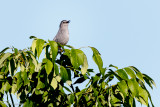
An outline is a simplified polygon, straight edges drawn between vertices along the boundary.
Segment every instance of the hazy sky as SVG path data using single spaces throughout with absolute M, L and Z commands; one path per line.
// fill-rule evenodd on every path
M 64 19 L 71 20 L 69 27 L 70 36 L 70 40 L 68 44 L 78 48 L 85 46 L 92 46 L 97 48 L 100 52 L 102 56 L 105 68 L 110 64 L 116 65 L 121 68 L 133 65 L 139 69 L 143 73 L 145 73 L 153 78 L 156 82 L 157 88 L 154 87 L 153 91 L 149 88 L 155 107 L 158 107 L 160 104 L 160 69 L 159 71 L 160 63 L 160 0 L 78 0 L 44 0 L 0 0 L 0 50 L 8 46 L 13 46 L 19 49 L 23 49 L 29 47 L 33 41 L 28 38 L 32 35 L 46 40 L 50 39 L 51 41 L 57 33 L 60 21 Z M 85 49 L 85 51 L 88 56 L 89 63 L 89 67 L 97 69 L 90 55 L 92 51 L 89 49 Z M 138 107 L 141 105 L 136 105 Z

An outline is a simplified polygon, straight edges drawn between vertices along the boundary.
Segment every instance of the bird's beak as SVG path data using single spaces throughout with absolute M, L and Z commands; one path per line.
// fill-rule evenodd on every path
M 70 20 L 68 20 L 67 23 L 70 23 Z

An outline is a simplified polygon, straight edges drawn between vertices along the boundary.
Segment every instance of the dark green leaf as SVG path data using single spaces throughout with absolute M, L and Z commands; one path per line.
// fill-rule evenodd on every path
M 59 71 L 58 66 L 55 62 L 54 65 L 54 72 L 57 76 L 59 73 Z
M 3 49 L 0 53 L 1 56 L 6 50 L 10 49 L 11 48 L 7 47 Z
M 32 36 L 28 37 L 31 39 L 36 39 L 38 37 Z
M 74 82 L 74 84 L 81 83 L 82 83 L 86 80 L 83 76 L 79 78 Z

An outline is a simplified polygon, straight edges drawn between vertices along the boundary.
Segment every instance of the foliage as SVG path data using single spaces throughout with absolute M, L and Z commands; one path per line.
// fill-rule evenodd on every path
M 19 106 L 30 107 L 44 106 L 48 105 L 50 107 L 63 106 L 70 106 L 72 105 L 78 107 L 86 106 L 91 107 L 99 107 L 103 106 L 108 107 L 120 107 L 121 105 L 126 106 L 134 107 L 136 106 L 135 102 L 136 100 L 145 105 L 149 107 L 148 98 L 150 101 L 152 106 L 154 106 L 152 102 L 151 95 L 147 89 L 145 84 L 148 84 L 152 89 L 155 84 L 153 80 L 147 75 L 140 72 L 136 67 L 132 66 L 126 67 L 118 70 L 118 67 L 111 65 L 108 67 L 103 67 L 103 62 L 100 54 L 96 48 L 92 47 L 87 47 L 92 49 L 93 54 L 92 58 L 97 65 L 99 71 L 95 71 L 88 68 L 88 64 L 87 57 L 81 49 L 76 49 L 71 46 L 66 45 L 62 46 L 53 41 L 46 41 L 32 36 L 33 40 L 32 45 L 29 49 L 19 50 L 13 47 L 14 48 L 6 48 L 0 52 L 0 104 L 2 107 L 6 107 L 6 105 L 3 101 L 3 97 L 6 92 L 7 98 L 11 96 L 12 103 L 10 104 L 8 100 L 8 105 L 14 105 L 12 98 L 12 94 L 16 94 L 20 98 L 20 102 Z M 88 84 L 84 88 L 80 90 L 79 84 L 83 84 L 88 79 Z M 110 86 L 110 82 L 115 78 L 118 80 L 117 84 L 111 85 Z M 45 56 L 39 63 L 39 59 L 42 53 L 44 51 Z M 6 52 L 10 49 L 13 52 Z

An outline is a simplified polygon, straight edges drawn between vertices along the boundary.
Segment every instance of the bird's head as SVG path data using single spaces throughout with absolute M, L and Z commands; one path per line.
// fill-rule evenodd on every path
M 68 26 L 68 25 L 70 22 L 70 20 L 66 21 L 68 20 L 62 20 L 59 27 L 63 27 Z

